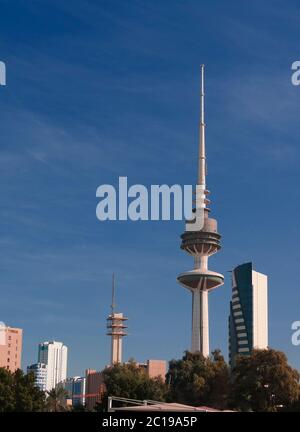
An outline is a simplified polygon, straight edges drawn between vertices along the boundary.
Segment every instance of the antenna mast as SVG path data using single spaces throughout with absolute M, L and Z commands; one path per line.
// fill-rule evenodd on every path
M 204 190 L 206 186 L 206 167 L 205 144 L 205 131 L 204 108 L 204 94 L 205 96 L 204 89 L 204 63 L 201 66 L 201 79 L 200 102 L 200 120 L 199 135 L 199 139 L 198 174 L 198 185 L 202 185 Z
M 116 306 L 115 303 L 115 275 L 113 272 L 112 279 L 112 299 L 111 310 L 112 314 L 114 314 L 115 306 Z

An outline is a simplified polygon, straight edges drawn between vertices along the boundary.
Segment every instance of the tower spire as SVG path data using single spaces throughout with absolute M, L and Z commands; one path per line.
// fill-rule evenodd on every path
M 205 190 L 206 182 L 206 166 L 205 143 L 205 122 L 204 99 L 205 94 L 204 91 L 204 64 L 202 64 L 200 68 L 201 70 L 201 78 L 200 101 L 200 114 L 199 137 L 199 143 L 198 166 L 198 185 L 202 185 Z

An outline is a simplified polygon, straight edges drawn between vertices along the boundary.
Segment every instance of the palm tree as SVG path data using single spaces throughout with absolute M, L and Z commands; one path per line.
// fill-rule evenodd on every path
M 46 410 L 50 412 L 57 412 L 66 411 L 67 409 L 67 405 L 66 400 L 68 396 L 68 394 L 66 390 L 61 387 L 57 387 L 47 392 L 46 406 Z

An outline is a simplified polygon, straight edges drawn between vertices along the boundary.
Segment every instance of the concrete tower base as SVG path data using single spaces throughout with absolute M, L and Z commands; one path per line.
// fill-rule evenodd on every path
M 193 290 L 192 295 L 192 342 L 191 351 L 194 352 L 200 351 L 205 357 L 209 355 L 209 327 L 208 304 L 208 290 Z

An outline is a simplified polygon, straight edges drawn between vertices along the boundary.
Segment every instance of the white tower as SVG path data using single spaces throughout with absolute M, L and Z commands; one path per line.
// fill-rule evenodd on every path
M 107 328 L 108 330 L 107 335 L 111 336 L 111 365 L 122 362 L 122 338 L 127 335 L 125 329 L 128 327 L 124 325 L 125 320 L 127 322 L 127 318 L 123 316 L 123 313 L 115 313 L 115 279 L 113 273 L 112 288 L 112 296 L 111 313 L 107 319 Z
M 208 305 L 208 292 L 216 288 L 224 283 L 224 276 L 208 269 L 208 258 L 217 252 L 221 248 L 220 241 L 221 237 L 217 230 L 217 221 L 209 217 L 210 210 L 207 206 L 210 202 L 207 198 L 209 192 L 206 188 L 206 164 L 205 141 L 204 100 L 204 64 L 201 67 L 201 109 L 199 135 L 198 181 L 197 184 L 197 189 L 204 197 L 200 203 L 196 202 L 196 208 L 194 212 L 201 207 L 204 212 L 204 226 L 198 231 L 195 223 L 195 231 L 190 230 L 181 235 L 181 248 L 194 257 L 194 269 L 181 274 L 177 278 L 180 284 L 191 291 L 192 295 L 192 338 L 191 351 L 194 352 L 200 351 L 204 356 L 209 356 L 209 328 Z

